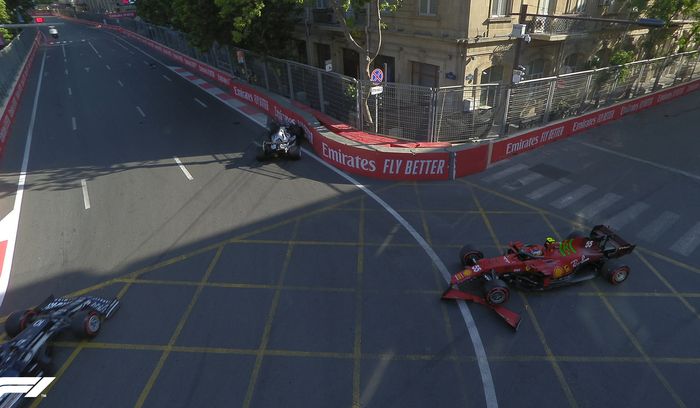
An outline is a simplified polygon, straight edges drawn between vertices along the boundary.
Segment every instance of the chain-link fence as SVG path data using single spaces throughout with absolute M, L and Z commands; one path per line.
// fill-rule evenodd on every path
M 623 65 L 541 79 L 523 81 L 515 85 L 509 90 L 504 124 L 500 135 L 504 135 L 564 118 L 583 114 L 589 111 L 603 107 L 669 87 L 700 77 L 700 52 L 694 51 L 651 60 L 639 61 Z
M 35 29 L 25 29 L 18 35 L 5 47 L 0 52 L 0 107 L 2 107 L 12 91 L 15 79 L 18 74 L 27 55 L 31 49 L 36 33 Z
M 436 88 L 383 82 L 381 94 L 371 91 L 375 84 L 295 62 L 263 56 L 246 50 L 215 44 L 205 53 L 191 46 L 186 35 L 175 30 L 131 19 L 110 19 L 98 14 L 68 12 L 70 16 L 120 26 L 229 73 L 242 80 L 271 92 L 300 102 L 334 119 L 368 132 L 414 141 L 477 142 L 501 137 L 521 130 L 584 113 L 700 77 L 700 53 L 696 51 L 611 67 L 522 82 L 515 85 L 490 84 Z M 573 19 L 547 17 L 540 21 L 541 26 L 530 26 L 530 32 L 554 33 L 596 29 L 605 31 L 607 23 L 577 21 Z

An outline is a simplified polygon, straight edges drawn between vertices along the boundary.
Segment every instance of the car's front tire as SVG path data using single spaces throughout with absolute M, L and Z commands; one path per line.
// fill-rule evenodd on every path
M 27 326 L 31 324 L 37 313 L 33 310 L 25 310 L 21 311 L 17 311 L 10 314 L 5 323 L 5 331 L 9 338 L 13 338 L 23 331 Z
M 477 264 L 478 260 L 483 259 L 484 257 L 483 253 L 465 244 L 460 250 L 459 254 L 460 262 L 463 268 L 471 267 Z
M 510 294 L 510 290 L 506 283 L 503 280 L 497 279 L 496 280 L 492 280 L 484 282 L 484 296 L 486 301 L 490 304 L 495 306 L 504 304 L 509 300 Z
M 97 336 L 102 326 L 102 320 L 99 314 L 94 311 L 82 311 L 75 314 L 71 319 L 71 329 L 76 336 L 80 338 L 91 338 Z

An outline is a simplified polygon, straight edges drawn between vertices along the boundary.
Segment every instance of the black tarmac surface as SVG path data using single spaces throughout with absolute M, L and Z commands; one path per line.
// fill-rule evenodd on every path
M 483 407 L 487 403 L 475 349 L 457 304 L 439 300 L 446 282 L 423 248 L 384 208 L 347 181 L 308 156 L 301 161 L 258 164 L 254 156 L 262 128 L 175 75 L 103 29 L 68 23 L 60 28 L 63 44 L 41 48 L 1 166 L 3 183 L 1 207 L 11 209 L 42 58 L 46 58 L 11 280 L 1 314 L 35 305 L 50 293 L 58 295 L 89 293 L 121 297 L 122 307 L 93 341 L 79 342 L 67 335 L 56 342 L 56 381 L 46 396 L 25 405 L 35 407 L 281 407 Z M 541 407 L 700 406 L 696 383 L 700 372 L 700 252 L 694 232 L 700 206 L 699 124 L 700 94 L 696 93 L 494 166 L 484 173 L 445 183 L 397 183 L 360 179 L 410 223 L 425 238 L 451 272 L 459 270 L 457 251 L 468 242 L 495 256 L 511 239 L 542 243 L 546 236 L 562 237 L 607 221 L 619 227 L 621 235 L 640 246 L 625 262 L 633 268 L 629 280 L 615 288 L 601 279 L 545 294 L 515 294 L 508 305 L 524 317 L 516 333 L 483 306 L 469 305 L 487 356 L 499 407 Z M 91 206 L 85 209 L 81 180 L 86 181 Z M 173 159 L 178 157 L 194 178 L 190 181 Z M 194 101 L 195 96 L 209 105 L 206 109 Z

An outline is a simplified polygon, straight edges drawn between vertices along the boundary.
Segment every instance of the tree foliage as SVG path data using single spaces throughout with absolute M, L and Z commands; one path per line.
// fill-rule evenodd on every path
M 664 27 L 650 30 L 643 44 L 647 57 L 654 57 L 664 53 L 672 52 L 676 46 L 681 51 L 685 51 L 692 44 L 698 45 L 700 41 L 700 2 L 696 0 L 631 0 L 630 5 L 637 8 L 639 12 L 649 18 L 661 19 L 665 22 Z M 687 31 L 679 32 L 678 27 L 674 20 L 694 20 Z M 673 39 L 676 43 L 668 43 Z
M 10 23 L 10 19 L 5 1 L 6 0 L 0 0 L 0 23 Z M 8 42 L 13 38 L 9 31 L 3 28 L 0 28 L 0 36 L 3 36 L 4 42 Z
M 171 26 L 186 33 L 193 45 L 203 50 L 209 48 L 212 43 L 230 44 L 275 56 L 284 56 L 288 51 L 292 39 L 289 34 L 299 22 L 302 0 L 140 0 L 137 4 L 138 15 L 147 21 L 157 25 Z

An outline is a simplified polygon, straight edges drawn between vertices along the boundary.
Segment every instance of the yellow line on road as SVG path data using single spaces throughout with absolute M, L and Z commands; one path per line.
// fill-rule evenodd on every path
M 250 407 L 261 368 L 262 363 L 269 340 L 272 324 L 276 314 L 281 295 L 281 291 L 280 287 L 283 285 L 293 252 L 294 244 L 290 243 L 288 246 L 282 269 L 278 281 L 278 287 L 275 291 L 266 320 L 256 358 L 250 378 L 243 405 L 244 408 Z M 292 236 L 292 241 L 296 238 L 301 220 L 297 219 L 294 224 Z
M 547 341 L 543 331 L 526 296 L 522 292 L 518 292 L 524 304 L 526 310 L 530 318 L 537 335 L 548 357 L 552 358 L 551 363 L 552 368 L 567 399 L 570 407 L 578 407 L 578 404 L 558 363 L 553 357 L 554 355 Z M 470 188 L 473 199 L 482 216 L 495 244 L 499 246 L 499 252 L 503 252 L 499 245 L 499 241 L 491 224 L 488 216 L 483 210 L 483 208 L 473 188 Z
M 216 264 L 217 264 L 223 250 L 223 244 L 218 249 L 207 270 L 200 283 L 203 284 L 197 287 L 187 308 L 181 317 L 175 330 L 172 334 L 170 339 L 158 362 L 134 406 L 136 408 L 141 408 L 144 404 L 154 385 L 172 349 L 187 321 L 204 287 L 204 283 L 206 283 Z

